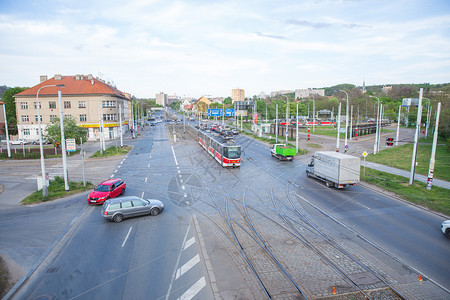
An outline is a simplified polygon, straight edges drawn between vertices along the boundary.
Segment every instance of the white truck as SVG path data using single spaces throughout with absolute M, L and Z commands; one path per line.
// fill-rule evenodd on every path
M 355 185 L 360 181 L 360 158 L 336 152 L 328 151 L 320 151 L 314 153 L 311 161 L 306 170 L 307 176 L 316 178 L 325 182 L 327 187 L 344 188 L 348 186 Z

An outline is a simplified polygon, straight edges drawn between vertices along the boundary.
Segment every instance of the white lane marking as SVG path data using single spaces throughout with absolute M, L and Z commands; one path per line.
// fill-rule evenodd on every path
M 180 178 L 182 178 L 182 175 L 179 175 Z
M 118 168 L 122 167 L 120 166 L 119 164 Z
M 150 168 L 150 163 L 148 163 L 148 168 Z
M 196 239 L 195 241 L 195 237 L 193 237 L 187 241 L 184 246 L 183 250 L 185 250 L 195 243 Z
M 185 188 L 185 186 L 183 184 L 182 187 L 183 191 Z
M 147 182 L 148 178 L 147 176 L 145 179 L 145 182 Z
M 113 174 L 109 177 L 111 178 L 115 175 Z
M 189 300 L 194 298 L 198 292 L 199 292 L 206 286 L 206 282 L 204 277 L 203 277 L 199 280 L 190 288 L 180 297 L 179 296 L 178 300 Z
M 177 279 L 187 272 L 188 271 L 198 263 L 200 262 L 200 258 L 198 253 L 195 257 L 194 257 L 180 268 L 177 271 L 175 280 L 176 279 Z
M 169 287 L 169 288 L 166 295 L 166 300 L 168 300 L 170 295 L 172 286 L 174 281 L 179 262 L 181 257 L 182 252 L 181 249 L 180 250 L 175 267 L 172 277 Z M 191 226 L 191 224 L 189 224 L 182 244 L 183 246 L 186 242 L 187 237 Z
M 144 198 L 144 192 L 142 192 L 141 198 Z
M 124 161 L 123 159 L 120 163 L 120 165 L 122 165 Z
M 183 181 L 184 180 L 180 179 L 180 183 L 183 183 Z
M 178 164 L 174 150 L 173 146 L 171 146 L 173 155 L 174 157 L 175 163 L 178 167 Z
M 179 171 L 178 169 L 178 173 L 181 173 L 180 169 Z
M 117 173 L 118 170 L 117 169 L 113 172 L 116 173 Z
M 123 248 L 126 243 L 129 236 L 131 232 L 132 228 L 131 226 L 123 242 L 121 247 Z

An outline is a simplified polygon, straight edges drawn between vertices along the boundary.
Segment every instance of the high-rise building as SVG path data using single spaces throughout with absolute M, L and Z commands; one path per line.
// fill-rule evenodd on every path
M 232 103 L 234 103 L 236 101 L 244 101 L 245 99 L 245 90 L 243 89 L 232 89 Z
M 157 105 L 158 104 L 162 106 L 166 106 L 168 101 L 168 95 L 163 93 L 164 92 L 160 92 L 160 93 L 155 95 L 155 100 Z

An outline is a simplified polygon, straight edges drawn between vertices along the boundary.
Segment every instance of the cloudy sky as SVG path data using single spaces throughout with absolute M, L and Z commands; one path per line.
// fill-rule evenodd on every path
M 450 0 L 215 0 L 119 0 L 90 1 L 80 0 L 0 0 L 0 85 L 15 86 L 33 86 L 39 83 L 39 76 L 90 74 L 112 82 L 121 90 L 142 98 L 154 97 L 159 92 L 181 96 L 230 96 L 232 88 L 244 88 L 247 97 L 278 90 L 294 90 L 298 88 L 320 88 L 342 83 L 350 83 L 361 86 L 364 79 L 367 85 L 397 83 L 450 83 Z

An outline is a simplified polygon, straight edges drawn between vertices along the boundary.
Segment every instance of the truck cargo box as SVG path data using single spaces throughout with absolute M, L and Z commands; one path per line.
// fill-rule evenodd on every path
M 294 148 L 289 147 L 285 146 L 276 146 L 276 153 L 283 156 L 295 156 L 296 154 L 296 149 Z
M 320 151 L 313 154 L 313 168 L 311 168 L 311 175 L 326 181 L 334 183 L 335 186 L 339 187 L 347 185 L 354 185 L 360 181 L 360 158 L 336 152 L 330 151 Z

